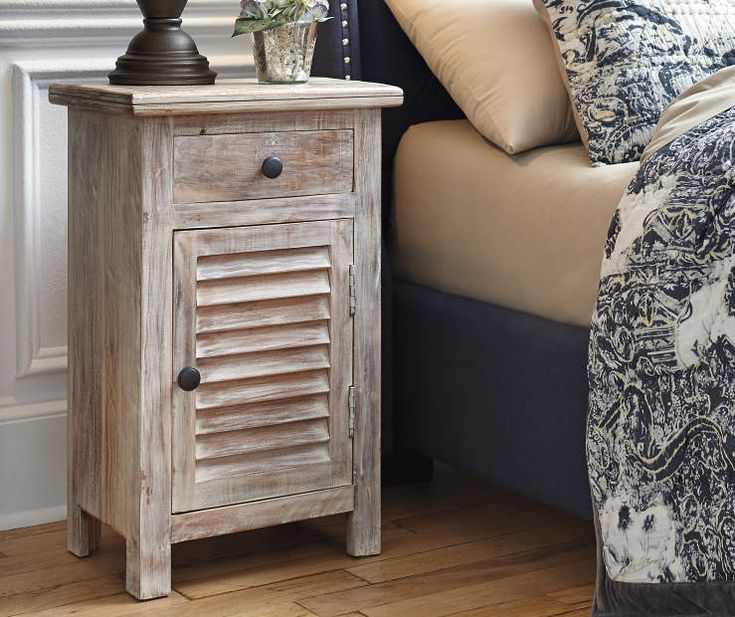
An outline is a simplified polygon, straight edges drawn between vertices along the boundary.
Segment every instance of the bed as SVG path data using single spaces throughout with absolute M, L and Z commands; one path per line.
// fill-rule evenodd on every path
M 407 105 L 384 118 L 384 207 L 392 276 L 386 279 L 388 306 L 386 340 L 393 346 L 386 372 L 392 379 L 392 451 L 439 459 L 581 516 L 594 515 L 598 555 L 594 616 L 730 615 L 735 598 L 735 508 L 732 497 L 735 480 L 735 252 L 732 239 L 735 204 L 735 6 L 727 0 L 636 0 L 632 2 L 534 0 L 535 14 L 524 0 L 470 0 L 451 6 L 441 0 L 386 0 L 413 43 L 467 115 L 465 119 L 395 27 L 382 2 L 361 2 L 361 76 L 404 86 Z M 580 143 L 568 131 L 570 101 Z M 357 48 L 357 40 L 344 38 L 336 42 Z
M 314 74 L 383 82 L 404 88 L 405 105 L 383 113 L 384 301 L 383 474 L 387 482 L 428 479 L 431 459 L 440 460 L 587 519 L 591 514 L 584 448 L 587 385 L 586 368 L 589 321 L 597 288 L 602 247 L 611 215 L 635 169 L 624 164 L 606 169 L 590 168 L 581 143 L 539 149 L 511 158 L 477 135 L 414 48 L 382 1 L 332 2 L 335 19 L 320 26 Z M 579 206 L 591 199 L 593 208 L 584 210 Z M 506 258 L 509 247 L 517 258 Z

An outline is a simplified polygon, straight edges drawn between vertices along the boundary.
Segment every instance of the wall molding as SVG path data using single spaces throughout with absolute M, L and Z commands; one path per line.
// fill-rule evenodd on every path
M 0 530 L 8 530 L 59 521 L 66 520 L 66 504 L 53 506 L 39 509 L 8 513 L 9 514 L 0 514 Z
M 44 347 L 41 338 L 41 306 L 42 278 L 40 273 L 43 245 L 40 231 L 43 207 L 40 196 L 41 172 L 39 162 L 41 139 L 39 124 L 39 107 L 42 102 L 40 92 L 52 82 L 65 81 L 102 81 L 111 67 L 110 59 L 104 58 L 82 59 L 70 58 L 20 61 L 13 64 L 12 95 L 14 121 L 13 158 L 15 165 L 13 195 L 13 203 L 15 226 L 17 337 L 16 378 L 25 378 L 31 376 L 65 371 L 67 366 L 67 346 Z M 251 59 L 247 54 L 239 55 L 210 55 L 210 60 L 223 77 L 252 65 Z
M 28 422 L 63 416 L 67 414 L 67 401 L 63 399 L 49 401 L 21 404 L 10 402 L 5 405 L 0 405 L 0 426 L 22 422 Z
M 43 347 L 41 339 L 41 284 L 40 264 L 42 257 L 40 179 L 39 151 L 40 145 L 39 116 L 40 90 L 54 81 L 67 81 L 71 79 L 102 80 L 109 69 L 109 63 L 98 60 L 39 60 L 15 63 L 13 67 L 12 94 L 14 124 L 13 147 L 14 175 L 13 206 L 16 231 L 16 261 L 17 354 L 16 377 L 22 377 L 66 370 L 67 348 L 62 346 Z

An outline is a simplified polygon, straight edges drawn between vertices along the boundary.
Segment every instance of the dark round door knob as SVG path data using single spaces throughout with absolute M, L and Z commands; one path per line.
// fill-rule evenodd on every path
M 264 161 L 262 165 L 262 171 L 265 176 L 271 179 L 277 178 L 282 172 L 283 166 L 282 161 L 278 157 L 274 156 L 268 156 Z
M 192 367 L 185 367 L 178 373 L 177 382 L 180 388 L 185 391 L 191 391 L 197 388 L 200 384 L 201 380 L 201 376 L 198 370 Z

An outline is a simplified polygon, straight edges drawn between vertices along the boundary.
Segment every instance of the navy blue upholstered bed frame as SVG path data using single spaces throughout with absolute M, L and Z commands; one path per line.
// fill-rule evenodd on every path
M 591 515 L 584 451 L 584 436 L 587 401 L 586 365 L 588 330 L 392 279 L 388 250 L 384 252 L 383 421 L 384 480 L 395 481 L 425 478 L 430 474 L 430 459 L 440 460 L 586 518 Z M 409 125 L 427 121 L 464 117 L 402 32 L 382 0 L 331 0 L 334 19 L 321 25 L 314 71 L 316 75 L 384 82 L 404 88 L 404 107 L 383 111 L 383 191 L 385 239 L 389 248 L 393 159 L 399 140 Z

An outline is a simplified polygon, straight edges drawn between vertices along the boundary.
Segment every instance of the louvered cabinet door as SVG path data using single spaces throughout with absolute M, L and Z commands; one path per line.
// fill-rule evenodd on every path
M 173 512 L 182 512 L 352 484 L 351 441 L 349 435 L 349 389 L 352 383 L 352 326 L 349 278 L 353 252 L 352 220 L 329 221 L 174 233 L 174 377 L 185 367 L 195 367 L 201 373 L 201 384 L 191 392 L 173 385 Z

